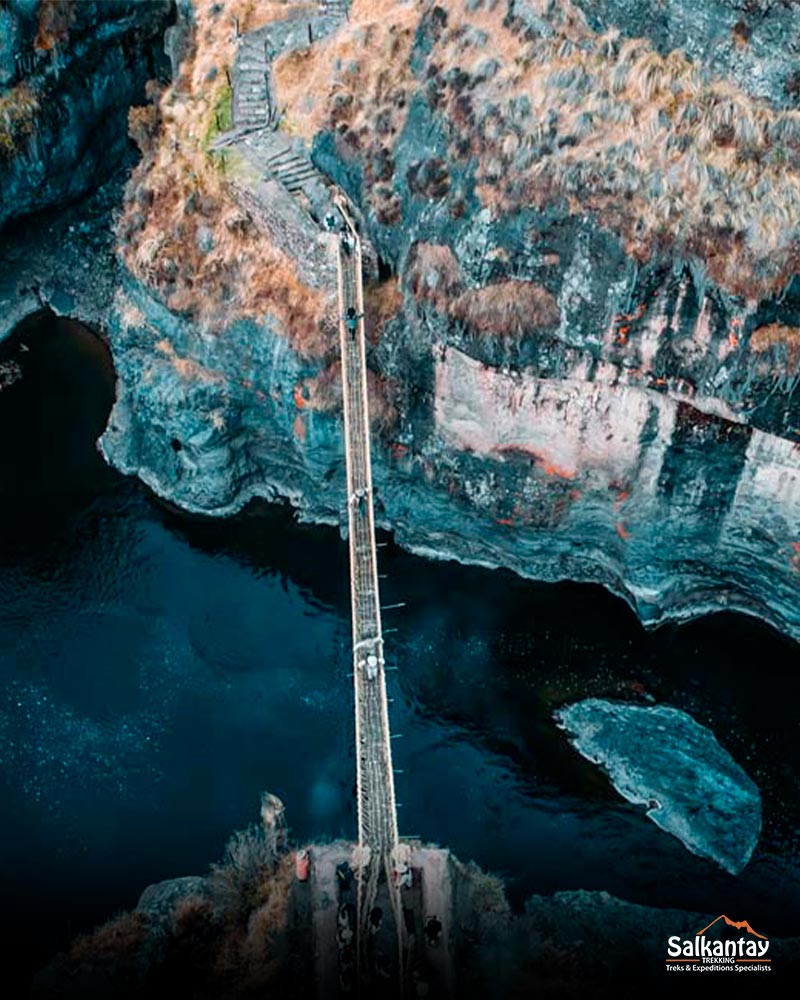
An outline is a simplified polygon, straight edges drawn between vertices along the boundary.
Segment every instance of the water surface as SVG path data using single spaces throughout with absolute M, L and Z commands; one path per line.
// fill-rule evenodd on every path
M 101 342 L 76 324 L 45 317 L 2 349 L 22 367 L 23 379 L 0 393 L 5 460 L 0 471 L 0 755 L 0 885 L 5 936 L 16 948 L 23 973 L 63 944 L 71 935 L 133 904 L 146 883 L 203 870 L 220 855 L 230 831 L 255 820 L 262 788 L 282 796 L 296 838 L 353 836 L 355 828 L 346 547 L 335 530 L 297 525 L 289 509 L 260 506 L 227 521 L 192 519 L 158 503 L 144 487 L 107 469 L 94 448 L 113 399 L 113 370 Z M 406 608 L 387 616 L 391 695 L 401 830 L 440 843 L 506 877 L 516 906 L 532 893 L 592 887 L 650 905 L 672 905 L 745 918 L 763 933 L 790 933 L 800 924 L 798 648 L 755 620 L 724 614 L 687 626 L 644 633 L 627 606 L 594 586 L 532 584 L 505 573 L 427 562 L 388 546 L 380 550 L 385 603 L 406 602 Z M 571 749 L 551 721 L 554 706 L 589 694 L 640 699 L 646 694 L 684 709 L 709 727 L 763 790 L 765 830 L 753 860 L 738 880 L 691 854 L 613 791 L 606 779 Z

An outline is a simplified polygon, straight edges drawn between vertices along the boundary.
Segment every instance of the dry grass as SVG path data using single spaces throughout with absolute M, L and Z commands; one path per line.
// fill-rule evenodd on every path
M 288 922 L 288 907 L 291 890 L 295 877 L 293 856 L 284 855 L 280 860 L 267 884 L 264 901 L 248 918 L 245 948 L 250 959 L 261 960 L 268 957 L 271 944 L 275 937 L 285 932 Z
M 341 153 L 348 158 L 358 154 L 363 161 L 365 186 L 370 203 L 379 219 L 388 224 L 399 220 L 400 210 L 399 200 L 388 183 L 395 171 L 390 151 L 391 141 L 401 132 L 415 85 L 410 69 L 410 55 L 419 14 L 418 4 L 400 4 L 393 0 L 354 0 L 348 19 L 337 32 L 307 49 L 284 54 L 275 61 L 273 75 L 279 108 L 285 109 L 285 125 L 291 132 L 309 139 L 323 127 L 334 126 L 339 137 Z
M 478 333 L 511 336 L 532 328 L 544 328 L 557 326 L 559 321 L 559 308 L 554 296 L 536 282 L 509 280 L 466 291 L 450 303 L 448 312 L 451 316 L 462 321 L 471 330 Z
M 514 40 L 484 17 L 488 48 L 506 53 L 500 72 L 481 88 L 481 103 L 498 109 L 491 115 L 475 114 L 469 153 L 479 156 L 481 192 L 500 209 L 509 211 L 527 202 L 545 203 L 555 196 L 567 197 L 575 213 L 591 208 L 622 237 L 629 253 L 643 261 L 661 245 L 678 241 L 707 260 L 710 276 L 724 287 L 742 294 L 766 294 L 780 286 L 797 262 L 797 223 L 800 213 L 800 112 L 775 112 L 726 83 L 707 79 L 680 51 L 661 56 L 642 40 L 623 41 L 616 32 L 597 36 L 567 1 L 551 11 L 543 0 L 533 4 L 554 25 L 554 37 L 524 44 L 519 25 Z M 443 65 L 459 56 L 455 27 L 444 42 Z M 510 113 L 524 96 L 530 109 L 527 120 Z M 445 86 L 446 101 L 457 101 Z
M 147 915 L 133 911 L 118 916 L 100 927 L 90 934 L 80 936 L 71 944 L 68 954 L 69 962 L 75 962 L 109 960 L 128 958 L 134 956 L 148 936 L 150 923 Z
M 476 288 L 465 289 L 458 262 L 448 246 L 420 242 L 413 248 L 408 269 L 411 290 L 417 300 L 431 305 L 438 311 L 460 321 L 472 332 L 500 336 L 513 336 L 532 328 L 548 328 L 559 324 L 559 308 L 554 296 L 542 286 L 530 281 L 506 280 Z
M 212 866 L 210 877 L 212 896 L 217 905 L 227 912 L 236 914 L 248 913 L 263 903 L 277 860 L 277 851 L 274 832 L 270 833 L 261 826 L 250 825 L 247 829 L 235 832 L 227 844 L 223 860 Z
M 40 108 L 38 97 L 28 83 L 21 82 L 0 95 L 0 159 L 10 159 L 23 151 L 34 131 L 37 114 Z
M 208 899 L 196 895 L 182 898 L 176 905 L 170 916 L 170 928 L 174 936 L 178 937 L 195 935 L 200 927 L 206 928 L 213 919 L 213 907 Z
M 288 923 L 292 886 L 294 882 L 294 861 L 291 855 L 283 855 L 267 878 L 259 878 L 257 882 L 258 902 L 245 910 L 237 909 L 228 914 L 221 936 L 215 945 L 211 966 L 212 975 L 220 980 L 235 997 L 241 988 L 249 997 L 253 990 L 265 987 L 281 974 L 282 964 L 276 953 L 281 950 L 276 946 L 279 938 L 285 933 Z M 255 894 L 251 889 L 250 896 L 255 899 Z
M 522 21 L 509 16 L 506 2 L 445 0 L 438 4 L 363 0 L 336 34 L 303 53 L 287 56 L 279 68 L 279 90 L 290 121 L 305 136 L 327 127 L 337 131 L 340 155 L 360 159 L 368 198 L 379 219 L 390 225 L 399 221 L 394 149 L 412 90 L 421 91 L 449 130 L 449 160 L 477 162 L 477 191 L 484 204 L 499 214 L 564 198 L 575 215 L 592 210 L 608 228 L 618 233 L 629 254 L 641 262 L 672 244 L 705 260 L 710 277 L 727 290 L 752 298 L 774 293 L 800 265 L 800 111 L 775 110 L 723 81 L 712 79 L 679 51 L 660 56 L 645 39 L 623 39 L 618 31 L 596 34 L 571 1 L 529 0 L 550 31 L 534 36 Z M 411 80 L 409 48 L 422 19 L 432 44 L 418 80 Z
M 367 334 L 371 342 L 377 342 L 386 323 L 399 314 L 402 308 L 402 296 L 397 278 L 393 277 L 383 282 L 366 286 L 364 293 L 365 305 L 365 320 L 367 328 Z
M 46 51 L 65 46 L 68 41 L 70 27 L 74 20 L 76 12 L 76 6 L 74 0 L 40 0 L 39 9 L 37 34 L 34 40 L 34 48 L 41 51 Z
M 408 270 L 410 285 L 414 297 L 419 301 L 428 303 L 441 312 L 445 312 L 450 301 L 461 289 L 462 277 L 458 263 L 451 249 L 445 245 L 419 242 L 412 249 Z
M 158 97 L 157 110 L 132 110 L 129 125 L 144 155 L 127 186 L 123 213 L 117 228 L 118 240 L 125 264 L 137 278 L 159 292 L 169 308 L 210 329 L 224 329 L 233 319 L 274 317 L 295 348 L 303 354 L 324 353 L 330 332 L 325 323 L 326 303 L 321 293 L 301 282 L 296 262 L 278 250 L 228 192 L 223 174 L 207 152 L 208 137 L 218 128 L 218 117 L 229 90 L 226 74 L 233 64 L 236 50 L 235 19 L 242 31 L 253 30 L 287 12 L 284 4 L 237 0 L 195 0 L 195 43 L 182 65 L 179 79 Z
M 800 328 L 774 323 L 756 328 L 750 336 L 750 348 L 757 354 L 764 354 L 774 349 L 780 354 L 787 363 L 789 368 L 796 368 L 800 362 Z

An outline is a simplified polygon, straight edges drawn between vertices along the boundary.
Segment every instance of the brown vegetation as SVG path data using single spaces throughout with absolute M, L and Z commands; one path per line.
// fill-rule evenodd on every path
M 800 328 L 775 323 L 756 328 L 751 335 L 750 340 L 751 349 L 758 354 L 764 354 L 772 349 L 777 348 L 789 368 L 796 368 L 800 362 Z
M 438 312 L 445 312 L 450 301 L 461 289 L 462 277 L 458 263 L 451 249 L 445 245 L 420 242 L 413 247 L 410 255 L 408 271 L 410 286 L 414 297 L 419 301 L 430 303 Z
M 476 288 L 464 289 L 461 272 L 453 252 L 445 245 L 418 243 L 412 249 L 408 271 L 411 290 L 416 300 L 430 304 L 437 311 L 460 321 L 472 332 L 502 336 L 515 336 L 526 330 L 553 327 L 559 323 L 559 311 L 556 299 L 547 289 L 537 283 L 521 280 L 504 280 Z
M 48 51 L 65 45 L 68 40 L 70 27 L 76 14 L 76 8 L 74 0 L 40 0 L 39 9 L 38 28 L 34 43 L 34 48 L 40 51 Z
M 118 916 L 98 928 L 90 934 L 80 936 L 72 944 L 68 953 L 68 958 L 71 962 L 96 961 L 106 960 L 111 961 L 133 957 L 144 943 L 149 933 L 150 923 L 148 916 L 133 910 Z
M 383 282 L 367 285 L 364 292 L 365 304 L 365 319 L 367 327 L 367 336 L 373 344 L 377 342 L 386 323 L 400 313 L 402 306 L 402 298 L 397 277 L 393 277 Z
M 508 280 L 465 291 L 448 306 L 450 315 L 462 321 L 471 330 L 478 333 L 510 336 L 531 328 L 544 328 L 556 326 L 559 321 L 559 307 L 552 294 L 538 284 L 528 281 Z
M 263 904 L 277 859 L 277 850 L 275 840 L 263 827 L 251 826 L 244 830 L 235 832 L 227 844 L 223 860 L 212 866 L 210 879 L 212 895 L 217 905 L 228 913 L 237 914 L 247 913 Z
M 39 100 L 30 85 L 25 82 L 21 82 L 0 95 L 0 159 L 9 159 L 17 155 L 24 149 L 33 133 L 37 113 L 39 109 Z
M 125 995 L 140 995 L 149 990 L 155 994 L 206 997 L 251 997 L 286 974 L 285 964 L 278 959 L 287 953 L 282 938 L 288 928 L 288 910 L 294 878 L 294 855 L 277 853 L 274 832 L 254 826 L 237 833 L 229 840 L 223 860 L 212 868 L 209 882 L 210 894 L 191 894 L 178 899 L 171 912 L 156 919 L 138 911 L 123 914 L 94 931 L 77 939 L 60 962 L 60 973 L 67 982 L 81 969 L 84 983 L 96 972 L 102 977 L 110 973 L 120 982 L 125 981 L 129 990 Z M 101 977 L 101 984 L 106 987 L 109 980 Z
M 571 1 L 529 0 L 534 12 L 548 24 L 548 33 L 534 34 L 525 22 L 508 14 L 508 4 L 491 0 L 448 0 L 439 4 L 362 1 L 335 35 L 300 54 L 286 57 L 277 74 L 288 121 L 306 136 L 328 127 L 338 134 L 340 155 L 358 158 L 363 168 L 367 195 L 379 219 L 389 224 L 399 221 L 399 201 L 394 191 L 394 149 L 413 89 L 422 92 L 450 133 L 449 160 L 477 162 L 477 191 L 486 206 L 502 213 L 563 198 L 576 215 L 591 209 L 639 262 L 674 244 L 705 259 L 710 277 L 725 289 L 752 298 L 774 293 L 800 265 L 796 226 L 800 211 L 800 111 L 773 109 L 726 82 L 712 79 L 678 50 L 662 56 L 644 39 L 625 39 L 617 30 L 596 34 Z M 422 188 L 430 197 L 451 198 L 453 215 L 461 211 L 457 191 L 450 192 L 448 163 L 437 163 Z M 415 79 L 411 78 L 409 50 L 418 28 L 433 42 Z M 747 25 L 738 25 L 737 35 L 746 41 Z M 418 170 L 408 182 L 420 188 Z
M 400 204 L 391 184 L 395 167 L 390 150 L 393 141 L 402 129 L 415 85 L 410 68 L 410 55 L 419 14 L 418 4 L 398 4 L 396 0 L 354 0 L 347 20 L 339 31 L 307 49 L 284 54 L 275 61 L 273 75 L 279 107 L 285 110 L 285 128 L 309 139 L 323 127 L 334 127 L 339 138 L 340 150 L 345 158 L 360 157 L 363 166 L 365 187 L 371 205 L 380 221 L 390 224 L 400 219 Z
M 194 46 L 182 66 L 179 79 L 157 97 L 157 107 L 131 110 L 128 127 L 144 154 L 126 189 L 124 209 L 117 231 L 122 257 L 133 274 L 160 294 L 170 309 L 184 314 L 207 328 L 224 329 L 230 322 L 246 316 L 257 321 L 272 316 L 297 350 L 306 354 L 323 354 L 330 341 L 330 330 L 325 321 L 326 304 L 319 292 L 306 285 L 299 276 L 297 263 L 275 247 L 247 213 L 237 206 L 226 185 L 224 173 L 207 151 L 207 137 L 216 130 L 216 117 L 227 87 L 226 71 L 232 66 L 236 50 L 235 19 L 241 31 L 254 30 L 286 10 L 281 3 L 256 3 L 252 0 L 197 0 L 194 9 L 196 24 Z

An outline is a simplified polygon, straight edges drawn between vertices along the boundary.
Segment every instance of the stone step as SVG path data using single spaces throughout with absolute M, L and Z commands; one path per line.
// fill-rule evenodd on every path
M 271 168 L 278 169 L 288 167 L 295 163 L 301 163 L 305 162 L 294 154 L 280 154 L 271 156 L 266 158 L 267 165 Z
M 287 179 L 281 178 L 276 178 L 287 190 L 294 191 L 302 189 L 307 184 L 317 176 L 312 174 L 307 176 L 299 176 Z
M 267 161 L 266 166 L 273 172 L 288 176 L 293 173 L 316 169 L 310 161 L 306 160 L 297 160 L 292 162 L 276 164 Z
M 317 171 L 313 169 L 300 170 L 289 173 L 287 172 L 281 172 L 271 171 L 272 174 L 283 183 L 286 184 L 297 181 L 303 182 L 317 176 Z
M 313 164 L 308 161 L 299 160 L 284 164 L 276 165 L 273 163 L 268 163 L 268 167 L 274 172 L 287 176 L 296 173 L 316 170 Z
M 264 127 L 268 122 L 268 114 L 261 112 L 256 113 L 241 113 L 234 115 L 234 124 L 238 128 Z

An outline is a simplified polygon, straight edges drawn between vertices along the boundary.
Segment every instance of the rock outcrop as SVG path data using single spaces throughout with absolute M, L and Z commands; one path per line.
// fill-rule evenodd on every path
M 62 0 L 20 0 L 0 6 L 0 227 L 9 220 L 46 208 L 56 208 L 93 190 L 116 170 L 127 148 L 127 116 L 130 105 L 142 101 L 146 82 L 157 75 L 163 33 L 174 8 L 170 0 L 111 0 L 78 3 Z
M 325 4 L 319 14 L 286 4 L 195 0 L 193 42 L 174 50 L 175 80 L 130 119 L 143 156 L 128 185 L 117 237 L 122 270 L 107 323 L 119 376 L 118 401 L 102 443 L 107 459 L 185 509 L 219 516 L 238 510 L 253 496 L 289 498 L 304 519 L 341 524 L 344 474 L 339 408 L 335 270 L 325 248 L 323 203 L 298 181 L 290 191 L 262 157 L 253 134 L 220 146 L 220 134 L 234 126 L 232 96 L 250 62 L 237 58 L 243 34 L 267 61 L 268 122 L 291 148 L 293 180 L 324 175 L 346 192 L 360 219 L 369 268 L 367 295 L 378 517 L 402 544 L 420 553 L 511 569 L 530 578 L 598 581 L 626 599 L 648 626 L 725 607 L 760 616 L 796 638 L 800 635 L 800 296 L 797 219 L 800 215 L 800 116 L 793 87 L 795 5 L 685 4 L 633 5 L 621 0 L 556 4 L 546 0 L 355 0 L 346 19 L 341 4 Z M 14 156 L 5 166 L 15 214 L 69 194 L 54 160 L 44 187 L 29 183 Z M 23 48 L 21 19 L 7 37 Z
M 719 744 L 713 733 L 683 712 L 668 705 L 640 706 L 589 698 L 559 710 L 555 716 L 577 750 L 590 761 L 601 765 L 620 794 L 630 802 L 647 806 L 647 815 L 661 828 L 677 837 L 692 852 L 711 859 L 733 874 L 738 874 L 750 860 L 761 833 L 761 800 L 756 784 Z
M 627 41 L 612 29 L 625 4 L 574 6 L 520 0 L 356 4 L 339 24 L 309 19 L 257 28 L 272 57 L 271 80 L 281 125 L 306 139 L 314 164 L 349 194 L 379 259 L 368 294 L 379 516 L 403 544 L 419 553 L 511 568 L 532 578 L 597 580 L 627 599 L 648 625 L 728 607 L 758 615 L 800 637 L 800 285 L 796 277 L 800 118 L 783 89 L 792 60 L 773 28 L 798 12 L 772 12 L 725 63 L 711 41 L 726 20 L 704 8 L 705 35 L 693 30 L 695 62 L 667 50 L 690 32 L 693 18 L 675 15 L 649 40 Z M 119 398 L 103 447 L 110 460 L 187 509 L 220 515 L 238 509 L 253 495 L 289 497 L 304 518 L 338 524 L 344 483 L 333 290 L 303 231 L 291 214 L 309 210 L 275 184 L 265 219 L 245 203 L 246 225 L 296 269 L 285 284 L 285 266 L 266 257 L 259 282 L 273 277 L 278 299 L 300 279 L 320 306 L 292 311 L 264 296 L 254 311 L 246 287 L 231 291 L 225 305 L 208 277 L 242 265 L 219 249 L 186 255 L 170 246 L 143 272 L 136 257 L 153 216 L 143 211 L 123 231 L 129 276 L 110 323 L 121 383 Z M 765 67 L 758 87 L 736 88 L 743 58 Z M 134 178 L 132 192 L 158 190 L 157 171 L 145 163 Z M 245 184 L 232 156 L 223 164 L 234 204 Z M 160 109 L 168 134 L 181 127 L 168 95 Z M 212 29 L 222 32 L 235 7 L 213 15 Z M 733 84 L 714 76 L 729 69 Z

